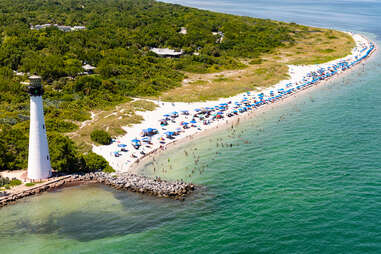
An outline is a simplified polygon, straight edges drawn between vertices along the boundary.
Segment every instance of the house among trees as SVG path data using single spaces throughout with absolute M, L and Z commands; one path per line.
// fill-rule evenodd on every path
M 187 30 L 186 27 L 181 27 L 181 29 L 179 33 L 185 35 L 187 34 Z
M 55 27 L 60 30 L 64 32 L 68 32 L 81 30 L 85 30 L 87 28 L 84 26 L 73 26 L 75 27 L 61 25 L 55 24 L 51 24 L 47 23 L 49 24 L 37 25 L 33 26 L 32 24 L 31 29 L 34 30 L 39 30 L 54 26 Z
M 83 75 L 84 74 L 93 74 L 95 69 L 97 68 L 94 66 L 89 65 L 91 64 L 86 64 L 82 66 L 82 67 L 84 71 Z
M 222 43 L 222 42 L 224 38 L 224 33 L 220 31 L 216 32 L 212 32 L 212 34 L 215 36 L 219 36 L 219 37 L 216 41 L 216 43 Z
M 73 26 L 71 30 L 74 31 L 80 30 L 84 30 L 87 28 L 84 26 L 74 26 L 74 28 Z
M 150 51 L 155 53 L 156 54 L 161 57 L 180 57 L 184 52 L 183 50 L 179 51 L 173 50 L 174 49 L 164 48 L 152 48 Z

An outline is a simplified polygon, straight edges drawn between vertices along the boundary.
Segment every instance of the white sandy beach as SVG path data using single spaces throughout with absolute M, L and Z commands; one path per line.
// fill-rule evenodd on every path
M 223 98 L 216 101 L 212 101 L 191 103 L 184 103 L 178 102 L 174 103 L 153 101 L 158 106 L 154 111 L 136 112 L 144 117 L 143 122 L 129 127 L 123 127 L 127 134 L 118 138 L 111 145 L 105 146 L 93 146 L 93 151 L 98 154 L 104 157 L 115 170 L 119 172 L 124 172 L 131 171 L 138 161 L 152 153 L 164 149 L 167 145 L 202 132 L 213 129 L 217 127 L 236 120 L 241 117 L 256 111 L 263 107 L 263 103 L 257 106 L 253 106 L 256 102 L 265 101 L 264 105 L 272 104 L 279 101 L 283 98 L 301 91 L 320 83 L 320 81 L 307 85 L 302 85 L 314 80 L 315 76 L 311 76 L 311 73 L 324 75 L 329 74 L 325 79 L 329 79 L 338 75 L 345 71 L 349 70 L 356 64 L 367 57 L 372 48 L 373 43 L 363 36 L 358 34 L 352 34 L 357 46 L 352 50 L 352 54 L 346 57 L 322 64 L 297 66 L 289 65 L 289 73 L 290 79 L 284 80 L 273 86 L 259 91 L 252 91 L 227 98 Z M 137 150 L 131 145 L 131 140 L 136 139 L 142 140 L 142 129 L 152 128 L 157 129 L 159 133 L 151 137 L 151 145 L 141 142 L 142 146 Z M 194 109 L 205 109 L 207 108 L 214 108 L 209 117 L 200 120 L 199 116 L 204 117 L 204 115 L 193 116 L 198 113 Z M 178 112 L 178 117 L 167 117 L 169 125 L 162 127 L 160 121 L 166 114 L 170 114 L 175 111 Z M 168 139 L 164 133 L 169 131 L 174 132 L 181 127 L 181 132 L 172 139 Z M 189 122 L 194 119 L 197 122 L 191 127 L 184 129 L 180 123 L 185 122 Z M 352 65 L 341 67 L 343 63 L 354 63 Z M 189 111 L 189 115 L 185 115 L 180 112 L 185 110 Z M 221 114 L 224 118 L 218 119 L 216 113 Z M 203 125 L 205 120 L 211 121 L 208 125 Z M 221 104 L 224 104 L 222 109 L 215 108 Z M 121 151 L 122 143 L 127 151 Z M 234 111 L 243 111 L 237 113 L 233 114 Z M 287 94 L 283 91 L 292 91 Z M 234 115 L 228 118 L 228 114 Z M 263 92 L 263 97 L 259 96 Z

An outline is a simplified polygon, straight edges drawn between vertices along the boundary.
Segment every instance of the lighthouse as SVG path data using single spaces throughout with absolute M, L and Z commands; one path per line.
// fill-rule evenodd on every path
M 52 172 L 47 138 L 46 132 L 46 128 L 44 120 L 43 103 L 42 96 L 44 91 L 41 82 L 41 77 L 37 76 L 29 76 L 30 84 L 28 88 L 30 96 L 30 124 L 29 143 L 28 166 L 28 178 L 31 180 L 39 180 L 46 179 L 50 177 Z

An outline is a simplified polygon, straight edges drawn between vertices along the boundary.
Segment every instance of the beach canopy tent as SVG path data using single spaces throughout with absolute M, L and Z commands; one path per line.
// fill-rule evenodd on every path
M 152 136 L 156 134 L 158 134 L 158 130 L 154 128 L 146 128 L 148 129 L 143 129 L 142 131 L 143 135 L 141 136 Z
M 168 131 L 163 134 L 165 134 L 167 138 L 169 138 L 174 137 L 172 136 L 176 133 L 169 131 Z
M 163 119 L 159 120 L 159 121 L 162 126 L 164 125 L 168 125 L 168 123 L 166 119 Z
M 198 108 L 197 108 L 195 109 L 194 110 L 194 111 L 199 112 L 202 110 Z
M 131 139 L 132 145 L 135 149 L 139 149 L 139 148 L 141 145 L 141 141 L 137 139 L 133 139 L 132 141 Z
M 144 142 L 151 142 L 151 138 L 149 137 L 145 137 L 141 140 Z

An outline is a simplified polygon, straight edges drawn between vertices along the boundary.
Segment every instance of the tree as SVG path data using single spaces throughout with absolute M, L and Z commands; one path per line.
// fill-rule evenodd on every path
M 52 168 L 59 172 L 75 172 L 80 170 L 79 155 L 77 149 L 72 141 L 67 137 L 57 133 L 50 133 L 48 136 L 48 140 L 50 152 L 51 162 Z
M 106 131 L 100 130 L 93 130 L 90 136 L 92 141 L 96 142 L 96 143 L 104 145 L 108 145 L 111 144 L 111 140 L 112 141 L 111 137 Z
M 111 167 L 110 167 L 108 163 L 103 157 L 96 154 L 92 152 L 87 153 L 89 154 L 83 155 L 82 155 L 81 159 L 82 171 L 87 172 L 105 171 L 108 172 L 113 171 Z

